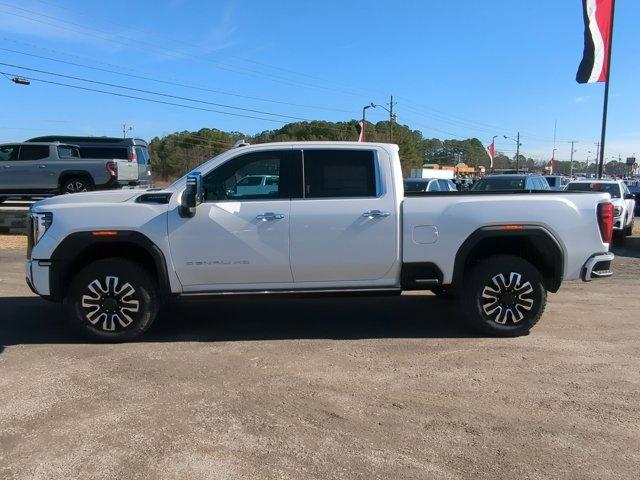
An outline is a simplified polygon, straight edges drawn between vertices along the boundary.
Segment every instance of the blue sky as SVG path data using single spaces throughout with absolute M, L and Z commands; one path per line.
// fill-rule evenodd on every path
M 16 67 L 0 66 L 1 71 L 42 79 L 262 118 L 256 119 L 150 103 L 37 82 L 25 87 L 4 80 L 0 85 L 3 109 L 0 113 L 0 141 L 14 141 L 48 133 L 120 135 L 122 122 L 134 126 L 133 135 L 148 139 L 176 131 L 209 127 L 253 133 L 279 126 L 292 118 L 344 120 L 360 117 L 363 104 L 387 102 L 389 94 L 396 96 L 398 121 L 422 131 L 426 137 L 451 138 L 477 137 L 487 145 L 493 135 L 522 135 L 522 153 L 547 160 L 552 154 L 554 123 L 557 119 L 557 159 L 569 159 L 569 140 L 578 140 L 576 159 L 593 158 L 600 131 L 603 84 L 579 85 L 573 80 L 582 54 L 581 0 L 524 0 L 320 1 L 112 0 L 108 2 L 84 2 L 68 0 L 0 0 L 0 62 L 232 106 L 236 109 L 165 98 L 31 72 Z M 637 85 L 640 74 L 640 1 L 618 0 L 606 155 L 610 158 L 640 153 L 640 95 Z M 513 156 L 515 143 L 502 138 L 496 148 Z M 368 111 L 368 120 L 383 120 L 387 114 L 379 109 Z M 45 57 L 95 67 L 91 69 L 37 57 Z M 242 111 L 239 107 L 283 116 Z M 104 71 L 147 77 L 142 79 Z

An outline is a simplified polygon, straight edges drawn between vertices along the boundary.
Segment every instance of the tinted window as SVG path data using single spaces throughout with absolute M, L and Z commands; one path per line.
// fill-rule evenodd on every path
M 567 187 L 567 191 L 591 191 L 596 192 L 609 193 L 612 198 L 619 198 L 621 197 L 619 185 L 614 183 L 589 182 L 584 182 L 582 183 L 570 183 Z
M 0 161 L 4 161 L 17 160 L 17 156 L 19 148 L 15 145 L 7 145 L 3 146 L 0 146 Z
M 66 146 L 61 146 L 57 148 L 58 152 L 58 156 L 61 158 L 79 158 L 80 154 L 77 148 Z
M 559 186 L 560 178 L 558 177 L 545 177 L 546 180 L 550 187 L 557 187 Z
M 352 197 L 376 197 L 376 189 L 374 156 L 372 151 L 352 150 L 304 150 L 304 156 L 305 198 L 324 198 L 333 197 L 337 198 Z
M 117 147 L 109 148 L 111 147 L 80 147 L 80 153 L 82 158 L 89 158 L 112 159 L 128 159 L 129 157 L 127 148 Z
M 144 164 L 145 165 L 149 163 L 149 154 L 147 149 L 143 147 L 139 146 L 135 146 L 135 150 L 137 158 L 137 162 L 140 164 Z
M 290 198 L 291 192 L 286 188 L 291 177 L 296 175 L 291 152 L 287 151 L 275 151 L 271 152 L 257 152 L 239 156 L 220 166 L 203 178 L 203 183 L 206 201 L 280 199 L 285 198 Z M 300 177 L 298 173 L 298 186 L 300 183 Z
M 478 191 L 523 190 L 525 187 L 525 179 L 521 177 L 517 177 L 511 178 L 507 177 L 493 178 L 489 177 L 480 180 L 474 185 L 473 190 Z
M 39 145 L 33 146 L 29 146 L 23 145 L 20 149 L 19 160 L 38 160 L 46 158 L 49 156 L 49 146 L 43 146 Z

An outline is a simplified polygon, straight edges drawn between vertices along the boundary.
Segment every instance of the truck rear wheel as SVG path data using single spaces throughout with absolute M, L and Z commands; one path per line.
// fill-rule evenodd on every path
M 134 262 L 121 258 L 109 258 L 96 261 L 83 268 L 73 279 L 64 302 L 72 325 L 82 333 L 90 338 L 106 342 L 120 342 L 133 340 L 144 332 L 153 322 L 159 310 L 159 300 L 156 286 L 146 271 Z
M 472 327 L 486 334 L 498 336 L 518 336 L 526 334 L 538 322 L 544 311 L 546 304 L 546 291 L 541 274 L 533 265 L 518 256 L 506 255 L 495 255 L 480 261 L 471 272 L 463 294 L 463 306 L 466 318 Z
M 73 193 L 86 192 L 92 190 L 92 184 L 87 178 L 83 177 L 72 177 L 64 180 L 61 185 L 61 194 L 69 194 Z

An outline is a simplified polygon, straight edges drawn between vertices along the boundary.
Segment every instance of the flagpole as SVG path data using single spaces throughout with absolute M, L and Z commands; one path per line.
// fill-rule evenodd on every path
M 611 57 L 613 41 L 614 13 L 615 15 L 615 0 L 612 0 L 609 36 L 609 46 L 607 54 L 607 67 L 605 87 L 603 109 L 602 129 L 601 133 L 600 152 L 598 161 L 597 176 L 598 180 L 602 178 L 604 162 L 606 131 L 608 107 L 609 89 L 611 74 Z

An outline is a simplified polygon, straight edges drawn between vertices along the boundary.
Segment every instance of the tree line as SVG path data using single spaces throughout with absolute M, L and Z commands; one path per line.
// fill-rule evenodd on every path
M 203 128 L 195 132 L 183 131 L 151 139 L 150 146 L 151 161 L 156 174 L 163 180 L 175 178 L 182 175 L 213 156 L 227 150 L 237 141 L 243 139 L 253 144 L 271 142 L 298 141 L 353 141 L 358 138 L 359 130 L 358 120 L 345 122 L 319 121 L 289 123 L 278 129 L 264 131 L 255 135 L 248 135 L 241 132 L 227 132 L 214 128 Z M 392 123 L 392 142 L 399 145 L 403 174 L 408 175 L 412 168 L 419 168 L 426 163 L 437 163 L 445 165 L 453 165 L 461 162 L 474 167 L 481 166 L 490 167 L 490 160 L 487 150 L 479 139 L 473 138 L 462 140 L 427 138 L 418 130 L 412 130 L 409 126 Z M 365 129 L 367 142 L 390 142 L 390 124 L 388 120 L 375 123 L 366 122 Z M 514 168 L 515 161 L 497 152 L 493 167 L 501 169 Z M 534 168 L 537 164 L 534 160 L 520 155 L 520 167 Z

